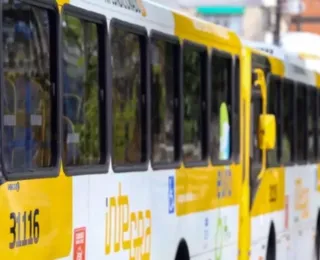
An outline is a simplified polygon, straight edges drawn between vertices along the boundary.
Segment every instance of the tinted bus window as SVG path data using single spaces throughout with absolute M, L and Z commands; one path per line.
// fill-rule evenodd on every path
M 283 93 L 281 97 L 281 102 L 283 105 L 283 115 L 281 124 L 283 128 L 282 137 L 282 145 L 281 143 L 282 151 L 282 162 L 286 164 L 293 161 L 295 156 L 294 151 L 294 145 L 295 141 L 294 136 L 294 132 L 295 124 L 294 126 L 295 112 L 295 107 L 293 102 L 294 100 L 294 90 L 295 92 L 294 86 L 295 86 L 293 82 L 289 80 L 285 80 L 283 84 Z
M 112 111 L 113 115 L 112 130 L 112 161 L 115 166 L 124 166 L 134 164 L 140 164 L 146 161 L 146 114 L 145 91 L 145 40 L 144 36 L 139 35 L 117 26 L 113 26 L 111 32 L 112 69 Z
M 100 109 L 99 104 L 99 48 L 98 25 L 89 21 L 83 20 L 68 14 L 64 14 L 63 17 L 63 94 L 63 161 L 65 166 L 78 166 L 99 164 L 101 156 L 101 138 L 99 118 Z
M 297 117 L 295 122 L 296 124 L 297 136 L 296 140 L 297 144 L 297 160 L 300 161 L 305 161 L 307 158 L 307 130 L 308 126 L 307 105 L 307 89 L 305 85 L 303 84 L 298 83 L 297 86 L 297 91 L 296 100 L 295 104 L 297 105 Z
M 318 151 L 317 142 L 318 137 L 317 132 L 317 89 L 313 86 L 309 86 L 308 90 L 308 94 L 307 107 L 308 105 L 307 117 L 308 121 L 307 126 L 308 156 L 308 160 L 312 161 L 316 159 Z
M 47 10 L 31 6 L 25 3 L 19 1 L 11 2 L 9 3 L 3 3 L 3 46 L 4 96 L 4 110 L 2 111 L 4 118 L 3 135 L 4 161 L 5 167 L 8 172 L 23 171 L 30 171 L 30 169 L 35 169 L 51 167 L 54 163 L 54 157 L 57 157 L 57 138 L 54 134 L 58 130 L 56 124 L 56 107 L 54 93 L 55 71 L 53 59 L 56 59 L 56 53 L 51 53 L 55 47 L 55 39 L 56 35 L 52 33 L 54 25 L 52 16 Z
M 172 163 L 179 160 L 179 145 L 178 141 L 179 135 L 179 108 L 178 104 L 179 88 L 179 45 L 170 43 L 163 40 L 154 40 L 152 46 L 151 88 L 151 103 L 152 107 L 151 114 L 152 142 L 152 161 L 155 163 Z
M 206 155 L 205 147 L 206 143 L 206 124 L 207 120 L 206 115 L 206 104 L 205 99 L 207 83 L 206 76 L 206 70 L 207 54 L 206 50 L 203 50 L 192 45 L 186 44 L 183 49 L 183 88 L 184 110 L 183 133 L 183 158 L 186 163 L 203 161 Z
M 211 115 L 209 128 L 211 132 L 211 154 L 213 161 L 220 160 L 228 160 L 231 158 L 232 148 L 231 122 L 232 118 L 232 57 L 220 56 L 219 53 L 213 53 L 211 63 L 211 75 L 212 79 L 211 92 Z M 239 104 L 239 102 L 235 102 L 235 104 Z
M 274 150 L 268 151 L 268 164 L 271 165 L 275 165 L 279 163 L 280 163 L 281 157 L 281 144 L 282 122 L 282 105 L 281 100 L 282 86 L 282 82 L 280 78 L 278 78 L 271 76 L 269 81 L 268 90 L 268 95 L 267 99 L 268 101 L 268 113 L 271 114 L 275 115 L 277 127 L 276 128 L 276 136 L 277 134 L 276 146 Z

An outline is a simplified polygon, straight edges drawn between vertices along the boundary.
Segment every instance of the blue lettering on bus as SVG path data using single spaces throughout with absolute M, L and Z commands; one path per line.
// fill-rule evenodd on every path
M 175 197 L 174 176 L 169 176 L 168 181 L 168 210 L 169 214 L 171 214 L 175 212 Z

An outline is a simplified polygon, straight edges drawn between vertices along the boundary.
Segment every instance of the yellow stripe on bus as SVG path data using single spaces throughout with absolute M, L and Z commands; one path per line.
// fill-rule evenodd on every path
M 241 165 L 230 165 L 232 166 L 227 166 L 200 168 L 182 168 L 176 171 L 176 206 L 177 216 L 181 216 L 193 213 L 206 211 L 223 207 L 235 205 L 239 203 L 241 183 L 242 182 L 241 169 Z

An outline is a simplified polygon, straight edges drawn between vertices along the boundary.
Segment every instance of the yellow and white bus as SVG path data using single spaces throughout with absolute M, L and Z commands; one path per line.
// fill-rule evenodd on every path
M 5 0 L 0 3 L 1 114 L 0 259 L 29 260 L 85 260 L 118 259 L 142 260 L 155 259 L 195 260 L 268 259 L 315 259 L 315 253 L 320 248 L 317 230 L 320 185 L 318 185 L 317 160 L 320 155 L 318 144 L 318 123 L 320 100 L 317 90 L 320 76 L 283 57 L 277 57 L 246 46 L 236 34 L 225 28 L 197 19 L 148 1 L 137 0 Z
M 318 164 L 320 152 L 319 143 L 319 130 L 320 75 L 307 69 L 304 62 L 298 55 L 288 54 L 280 48 L 268 44 L 244 41 L 244 45 L 249 46 L 247 52 L 258 53 L 250 48 L 262 50 L 265 54 L 265 65 L 260 67 L 268 77 L 266 95 L 262 94 L 262 102 L 267 112 L 260 113 L 260 103 L 256 108 L 253 101 L 250 119 L 255 118 L 254 113 L 262 114 L 266 113 L 275 115 L 276 121 L 276 140 L 275 149 L 268 151 L 254 149 L 254 143 L 249 143 L 250 157 L 250 170 L 246 171 L 251 179 L 250 186 L 251 203 L 250 218 L 250 239 L 249 246 L 251 259 L 303 259 L 319 259 L 320 241 L 319 190 L 319 173 Z M 249 133 L 250 139 L 254 142 L 254 134 L 259 132 Z M 251 93 L 251 101 L 253 98 L 255 93 Z

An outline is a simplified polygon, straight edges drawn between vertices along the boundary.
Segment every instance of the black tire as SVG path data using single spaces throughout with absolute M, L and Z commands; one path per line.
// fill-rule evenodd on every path
M 276 259 L 275 254 L 275 250 L 272 248 L 268 247 L 267 251 L 266 260 L 275 260 Z
M 320 234 L 319 227 L 317 227 L 316 237 L 315 242 L 315 254 L 316 260 L 320 260 Z
M 276 260 L 276 248 L 275 237 L 274 228 L 272 227 L 270 231 L 268 242 L 268 244 L 266 256 L 266 260 Z
M 186 241 L 181 241 L 176 254 L 175 260 L 188 260 L 190 259 L 189 254 L 188 247 L 186 243 L 184 242 Z
M 315 246 L 315 258 L 316 260 L 320 260 L 320 209 L 318 212 L 317 223 L 316 229 Z

